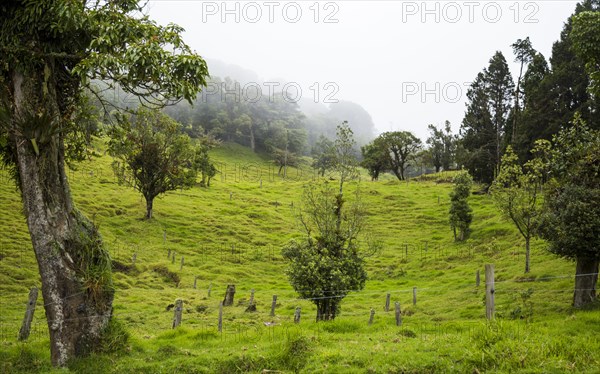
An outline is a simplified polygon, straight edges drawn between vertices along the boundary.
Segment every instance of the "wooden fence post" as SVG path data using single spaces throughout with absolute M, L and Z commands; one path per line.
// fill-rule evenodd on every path
M 197 287 L 197 282 L 198 276 L 195 276 L 194 281 L 194 283 L 193 288 L 196 289 Z
M 176 255 L 176 253 L 174 250 L 172 257 L 172 264 L 174 264 Z
M 248 306 L 245 311 L 248 312 L 255 312 L 256 310 L 256 306 L 254 303 L 254 298 L 255 290 L 253 289 L 251 289 L 251 293 L 249 302 Z
M 299 307 L 297 307 L 295 311 L 294 318 L 294 323 L 297 324 L 300 322 L 301 314 L 301 308 Z
M 223 306 L 232 306 L 234 302 L 235 289 L 235 285 L 228 285 L 227 288 L 225 296 L 223 302 Z
M 171 257 L 171 249 L 168 249 L 168 259 L 172 258 Z
M 476 275 L 476 287 L 479 287 L 480 285 L 480 272 L 481 271 L 477 270 Z
M 180 271 L 181 271 L 184 265 L 184 256 L 181 257 Z
M 211 295 L 211 289 L 212 283 L 209 283 L 208 292 L 208 297 L 212 296 Z
M 272 302 L 270 315 L 273 316 L 275 316 L 275 310 L 277 299 L 277 295 L 273 295 L 273 300 Z
M 402 324 L 401 315 L 400 303 L 399 302 L 395 302 L 395 311 L 396 325 L 399 326 Z
M 369 320 L 368 324 L 369 326 L 373 324 L 374 317 L 375 313 L 375 310 L 372 308 L 371 307 Z
M 218 332 L 222 332 L 222 325 L 223 307 L 223 302 L 221 301 L 219 305 L 219 309 L 218 326 Z
M 385 309 L 386 312 L 389 312 L 390 302 L 391 295 L 389 292 L 386 296 Z
M 29 297 L 27 307 L 24 317 L 22 325 L 19 332 L 18 340 L 21 341 L 27 340 L 30 334 L 31 325 L 35 310 L 38 293 L 38 288 L 34 287 L 30 289 Z
M 494 317 L 494 311 L 495 305 L 494 295 L 495 291 L 494 286 L 494 264 L 486 264 L 485 267 L 486 296 L 486 318 L 491 321 Z
M 183 300 L 179 299 L 177 299 L 175 303 L 174 313 L 173 328 L 173 329 L 179 326 L 180 326 L 182 318 L 183 302 Z
M 413 287 L 413 305 L 416 305 L 417 301 L 417 287 Z

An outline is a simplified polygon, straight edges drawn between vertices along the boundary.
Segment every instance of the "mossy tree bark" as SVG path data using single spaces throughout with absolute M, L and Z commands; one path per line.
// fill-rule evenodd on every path
M 102 241 L 95 226 L 74 208 L 65 171 L 65 152 L 61 129 L 61 110 L 53 82 L 48 82 L 53 76 L 43 72 L 36 73 L 13 70 L 10 84 L 12 103 L 10 138 L 15 155 L 24 210 L 42 282 L 42 290 L 50 337 L 52 364 L 64 366 L 72 357 L 84 355 L 93 349 L 111 318 L 113 295 L 110 273 L 110 258 L 102 246 Z

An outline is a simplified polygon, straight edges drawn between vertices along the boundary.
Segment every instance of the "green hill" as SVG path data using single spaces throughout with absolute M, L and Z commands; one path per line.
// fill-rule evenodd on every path
M 143 220 L 145 205 L 138 192 L 116 183 L 107 154 L 70 172 L 71 187 L 77 206 L 96 223 L 112 256 L 115 288 L 114 317 L 132 336 L 121 352 L 103 354 L 73 362 L 69 370 L 76 372 L 141 372 L 145 373 L 230 372 L 384 372 L 597 372 L 599 366 L 598 307 L 587 310 L 571 309 L 574 264 L 547 253 L 541 240 L 532 244 L 532 273 L 525 275 L 523 243 L 515 228 L 499 215 L 487 195 L 471 195 L 470 202 L 475 214 L 469 241 L 455 245 L 447 222 L 451 174 L 441 174 L 403 183 L 388 175 L 373 183 L 364 174 L 359 185 L 368 208 L 369 230 L 383 245 L 382 251 L 367 259 L 368 280 L 364 291 L 349 293 L 342 303 L 342 312 L 334 322 L 314 323 L 315 309 L 309 300 L 298 300 L 287 279 L 280 249 L 287 241 L 300 235 L 295 216 L 304 184 L 317 178 L 308 165 L 289 169 L 284 180 L 273 163 L 243 147 L 227 143 L 211 153 L 220 172 L 209 187 L 172 192 L 154 202 L 154 220 Z M 16 342 L 30 287 L 41 284 L 15 184 L 0 171 L 0 368 L 4 372 L 51 372 L 47 329 L 41 296 L 37 303 L 32 334 L 27 342 Z M 496 322 L 486 323 L 484 264 L 496 265 Z M 217 332 L 218 306 L 229 283 L 236 286 L 235 305 L 223 309 L 223 332 Z M 172 330 L 173 304 L 178 297 L 184 300 L 182 326 Z M 402 325 L 396 326 L 393 306 L 396 301 L 401 303 Z M 245 312 L 252 289 L 258 311 Z M 302 307 L 301 323 L 293 324 L 295 307 Z M 278 295 L 275 316 L 270 315 L 273 295 Z M 387 293 L 391 295 L 390 311 L 384 310 Z M 475 286 L 475 272 L 481 271 L 481 285 Z M 119 328 L 115 328 L 115 340 L 106 346 L 117 345 Z M 368 324 L 371 308 L 375 311 L 373 325 Z M 98 143 L 98 152 L 105 152 L 102 144 Z M 413 286 L 417 303 L 413 306 Z

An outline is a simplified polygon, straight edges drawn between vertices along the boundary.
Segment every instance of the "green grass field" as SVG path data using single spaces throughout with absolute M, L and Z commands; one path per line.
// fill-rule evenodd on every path
M 154 373 L 245 372 L 399 373 L 410 372 L 600 372 L 599 306 L 577 311 L 571 307 L 574 264 L 545 252 L 543 241 L 532 242 L 532 273 L 524 275 L 524 243 L 514 227 L 497 213 L 488 195 L 471 195 L 470 202 L 475 214 L 470 240 L 455 245 L 447 220 L 452 174 L 441 174 L 401 183 L 390 175 L 371 183 L 364 173 L 358 186 L 367 205 L 370 233 L 384 244 L 381 252 L 367 259 L 368 281 L 363 291 L 352 292 L 343 300 L 341 313 L 334 322 L 315 322 L 316 309 L 308 300 L 298 300 L 286 277 L 280 248 L 290 239 L 301 235 L 294 212 L 299 205 L 303 186 L 316 178 L 308 166 L 288 170 L 289 179 L 283 180 L 269 161 L 238 145 L 225 144 L 211 153 L 221 171 L 209 187 L 172 192 L 154 202 L 154 220 L 143 220 L 145 205 L 139 193 L 115 182 L 108 155 L 80 165 L 69 177 L 76 205 L 98 225 L 113 259 L 115 288 L 114 317 L 131 335 L 126 348 L 116 353 L 100 354 L 73 362 L 69 369 L 74 372 Z M 38 299 L 32 334 L 25 343 L 16 341 L 30 288 L 41 284 L 18 194 L 2 170 L 0 188 L 0 369 L 4 372 L 52 372 L 42 298 Z M 485 317 L 484 264 L 496 265 L 496 319 L 488 324 Z M 218 306 L 229 283 L 236 285 L 235 306 L 224 308 L 222 333 L 217 332 Z M 182 326 L 172 330 L 173 310 L 166 310 L 180 297 L 184 302 Z M 402 326 L 395 326 L 394 302 L 401 303 Z M 258 312 L 245 312 L 252 288 Z M 301 323 L 293 324 L 295 307 L 302 307 Z M 277 296 L 275 316 L 269 316 L 273 294 Z M 383 310 L 388 292 L 391 296 L 390 312 Z M 481 271 L 481 286 L 475 287 L 475 273 Z M 368 325 L 371 307 L 375 310 L 374 324 Z M 417 287 L 417 303 L 413 306 L 413 287 Z

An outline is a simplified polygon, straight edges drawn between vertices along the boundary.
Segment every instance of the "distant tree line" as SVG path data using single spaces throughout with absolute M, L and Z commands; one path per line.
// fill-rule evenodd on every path
M 256 152 L 267 153 L 279 167 L 281 172 L 288 166 L 296 166 L 301 156 L 313 154 L 322 144 L 322 138 L 335 139 L 336 127 L 345 120 L 357 135 L 358 144 L 364 144 L 372 139 L 374 125 L 370 116 L 360 105 L 350 102 L 341 101 L 327 106 L 292 97 L 285 92 L 271 91 L 257 83 L 244 85 L 229 78 L 222 79 L 214 76 L 208 83 L 208 89 L 202 92 L 191 105 L 183 102 L 164 109 L 165 113 L 184 125 L 183 129 L 192 139 L 207 136 L 227 142 L 233 142 L 249 147 Z

